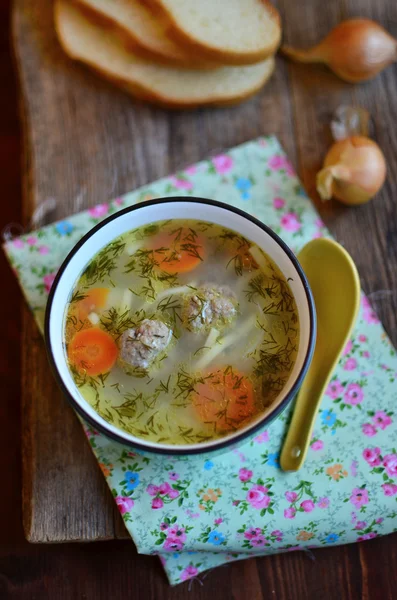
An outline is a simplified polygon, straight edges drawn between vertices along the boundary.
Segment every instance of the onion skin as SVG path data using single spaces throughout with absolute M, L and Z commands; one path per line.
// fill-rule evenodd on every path
M 363 136 L 353 136 L 334 143 L 326 156 L 323 169 L 317 175 L 316 185 L 318 193 L 323 200 L 328 200 L 333 197 L 348 205 L 359 205 L 367 202 L 380 190 L 384 183 L 386 175 L 386 163 L 382 152 L 377 144 L 372 140 Z
M 285 45 L 280 49 L 286 56 L 298 62 L 311 63 L 317 62 L 328 65 L 331 70 L 342 79 L 351 83 L 356 83 L 368 80 L 374 77 L 386 67 L 397 60 L 397 40 L 390 35 L 382 26 L 372 20 L 358 18 L 344 21 L 331 30 L 329 34 L 317 45 L 307 50 L 300 50 Z

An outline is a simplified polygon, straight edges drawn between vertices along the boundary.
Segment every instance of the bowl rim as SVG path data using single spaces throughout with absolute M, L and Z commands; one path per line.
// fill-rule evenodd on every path
M 279 415 L 295 396 L 306 374 L 313 356 L 315 347 L 317 324 L 315 305 L 311 289 L 305 274 L 295 255 L 286 243 L 268 226 L 252 215 L 238 208 L 219 201 L 197 197 L 183 196 L 168 196 L 141 202 L 117 211 L 93 227 L 75 244 L 62 263 L 56 275 L 49 294 L 45 311 L 44 336 L 47 355 L 52 372 L 59 387 L 71 406 L 89 425 L 120 444 L 151 454 L 174 455 L 187 455 L 208 454 L 240 444 L 244 439 L 248 438 L 268 424 Z M 279 403 L 275 409 L 243 432 L 231 438 L 221 438 L 209 448 L 204 443 L 199 447 L 190 449 L 186 447 L 182 449 L 175 445 L 175 449 L 155 448 L 146 446 L 144 441 L 140 442 L 134 442 L 124 439 L 108 429 L 85 412 L 84 408 L 76 401 L 67 388 L 58 369 L 52 350 L 50 331 L 50 324 L 55 292 L 65 270 L 70 261 L 85 243 L 97 232 L 115 219 L 146 206 L 160 204 L 177 203 L 179 202 L 190 202 L 196 204 L 211 205 L 234 213 L 258 226 L 274 240 L 288 256 L 300 279 L 307 299 L 309 316 L 309 334 L 306 352 L 301 369 L 285 398 Z

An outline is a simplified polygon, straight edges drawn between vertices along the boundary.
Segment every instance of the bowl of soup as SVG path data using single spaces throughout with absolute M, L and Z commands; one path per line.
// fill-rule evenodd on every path
M 294 397 L 309 366 L 314 349 L 316 330 L 315 310 L 309 284 L 294 254 L 271 229 L 250 215 L 228 205 L 206 199 L 177 197 L 145 202 L 118 212 L 94 227 L 72 250 L 59 270 L 51 290 L 46 311 L 45 336 L 50 363 L 60 386 L 72 405 L 89 424 L 120 443 L 148 452 L 185 455 L 210 452 L 237 445 L 274 419 Z

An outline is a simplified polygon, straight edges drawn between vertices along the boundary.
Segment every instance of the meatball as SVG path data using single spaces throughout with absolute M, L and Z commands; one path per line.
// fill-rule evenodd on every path
M 237 312 L 237 299 L 233 291 L 227 286 L 220 286 L 216 284 L 205 284 L 193 295 L 189 297 L 185 311 L 185 319 L 188 329 L 195 331 L 206 329 L 224 324 L 232 320 L 235 316 Z
M 163 322 L 156 320 L 144 319 L 139 325 L 134 328 L 126 330 L 122 335 L 119 342 L 120 352 L 119 356 L 122 366 L 127 366 L 144 368 L 148 368 L 154 360 L 168 345 L 172 336 L 172 330 L 167 327 Z

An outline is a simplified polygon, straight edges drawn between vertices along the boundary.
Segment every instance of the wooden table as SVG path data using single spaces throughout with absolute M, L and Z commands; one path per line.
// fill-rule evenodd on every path
M 365 291 L 369 293 L 393 341 L 397 344 L 397 206 L 393 192 L 397 168 L 396 103 L 397 67 L 391 67 L 373 82 L 356 88 L 343 83 L 323 68 L 287 64 L 279 58 L 275 77 L 257 97 L 238 108 L 173 114 L 132 103 L 130 99 L 64 58 L 54 39 L 48 0 L 15 0 L 13 33 L 21 82 L 24 147 L 31 149 L 23 164 L 25 196 L 21 207 L 18 163 L 20 151 L 15 105 L 16 98 L 6 45 L 8 2 L 1 0 L 2 59 L 0 66 L 5 86 L 1 96 L 0 127 L 0 152 L 3 168 L 3 220 L 27 223 L 37 200 L 53 196 L 58 200 L 57 214 L 50 218 L 66 216 L 74 210 L 103 201 L 182 167 L 222 148 L 235 145 L 262 133 L 276 133 L 294 163 L 308 192 L 315 200 L 314 177 L 330 141 L 328 125 L 333 110 L 341 103 L 357 103 L 368 108 L 374 119 L 374 134 L 385 153 L 389 167 L 389 177 L 381 195 L 373 203 L 354 211 L 332 203 L 318 208 L 333 233 L 343 242 L 357 263 Z M 156 559 L 136 556 L 132 542 L 124 541 L 90 545 L 36 546 L 22 542 L 19 490 L 19 387 L 22 393 L 23 469 L 23 500 L 25 533 L 32 542 L 109 539 L 125 536 L 123 526 L 76 420 L 49 377 L 42 342 L 27 310 L 23 309 L 22 327 L 15 309 L 21 298 L 14 280 L 1 255 L 1 270 L 7 292 L 2 298 L 6 336 L 1 337 L 1 363 L 0 446 L 3 480 L 0 519 L 0 598 L 186 598 L 188 583 L 170 591 Z M 299 553 L 247 561 L 214 571 L 205 578 L 203 587 L 194 581 L 192 598 L 210 598 L 215 588 L 219 598 L 351 598 L 391 598 L 396 589 L 397 538 L 393 535 L 363 544 L 315 551 L 312 561 Z M 295 2 L 279 0 L 286 41 L 302 46 L 318 40 L 331 25 L 350 15 L 372 16 L 397 33 L 397 7 L 393 1 L 349 0 Z M 22 379 L 18 361 L 22 354 Z

